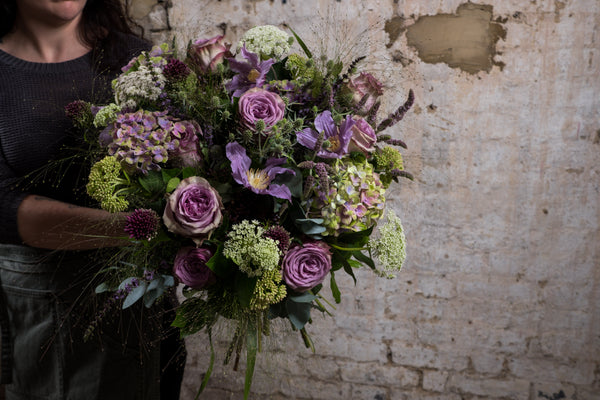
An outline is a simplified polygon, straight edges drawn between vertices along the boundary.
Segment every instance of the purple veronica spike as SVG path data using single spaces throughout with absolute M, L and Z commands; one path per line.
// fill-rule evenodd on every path
M 226 150 L 227 158 L 231 161 L 232 175 L 235 181 L 240 184 L 258 194 L 266 194 L 291 201 L 291 193 L 288 187 L 284 185 L 273 184 L 271 183 L 278 174 L 289 173 L 296 174 L 293 170 L 278 166 L 285 162 L 285 158 L 271 158 L 267 161 L 264 169 L 251 169 L 251 160 L 246 154 L 246 149 L 236 142 L 227 143 Z
M 297 134 L 297 138 L 299 143 L 308 148 L 314 150 L 321 132 L 324 136 L 324 139 L 330 143 L 330 147 L 319 149 L 317 155 L 322 158 L 340 158 L 348 153 L 348 147 L 352 134 L 352 128 L 356 122 L 350 116 L 343 120 L 339 127 L 336 125 L 330 111 L 326 110 L 320 114 L 315 118 L 315 126 L 316 130 L 310 128 L 306 128 Z
M 262 87 L 265 83 L 267 73 L 275 61 L 276 60 L 271 59 L 260 62 L 259 56 L 256 54 L 246 50 L 245 45 L 241 49 L 242 56 L 248 61 L 246 62 L 237 61 L 233 58 L 228 59 L 230 69 L 237 73 L 230 82 L 226 84 L 226 88 L 229 92 L 233 92 L 231 97 L 238 97 L 240 96 L 249 89 L 256 87 Z

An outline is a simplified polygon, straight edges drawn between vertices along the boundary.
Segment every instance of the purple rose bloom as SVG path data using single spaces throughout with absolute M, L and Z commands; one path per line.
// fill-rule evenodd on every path
M 203 135 L 200 126 L 194 121 L 180 121 L 175 123 L 171 134 L 176 143 L 175 148 L 171 153 L 176 159 L 176 163 L 181 167 L 193 167 L 198 166 L 201 160 L 201 157 L 198 150 L 198 135 Z
M 304 292 L 316 286 L 322 282 L 331 269 L 331 255 L 329 246 L 323 242 L 312 242 L 301 245 L 296 245 L 288 250 L 283 260 L 282 272 L 283 280 L 289 287 L 298 292 Z
M 210 250 L 205 248 L 183 247 L 178 251 L 174 261 L 173 272 L 180 282 L 194 289 L 200 289 L 216 281 L 216 277 L 212 270 L 205 265 L 214 253 Z
M 170 232 L 192 239 L 198 246 L 221 224 L 223 207 L 221 198 L 218 192 L 203 178 L 194 176 L 185 179 L 181 181 L 173 193 L 169 196 L 163 216 L 163 221 Z
M 188 55 L 194 65 L 198 67 L 199 71 L 204 72 L 215 72 L 218 65 L 222 63 L 226 57 L 232 57 L 230 50 L 231 45 L 224 42 L 224 35 L 220 35 L 209 39 L 203 39 L 195 41 L 189 48 Z
M 370 74 L 365 72 L 361 72 L 358 77 L 350 80 L 348 87 L 351 91 L 353 95 L 353 103 L 357 106 L 366 95 L 367 96 L 366 100 L 362 106 L 361 113 L 367 113 L 383 93 L 383 85 L 374 77 Z
M 359 151 L 365 154 L 365 155 L 375 150 L 374 145 L 377 141 L 377 137 L 375 132 L 371 125 L 363 118 L 358 116 L 354 116 L 355 125 L 352 126 L 352 136 L 348 147 L 349 151 Z
M 242 125 L 254 132 L 255 124 L 258 120 L 263 120 L 265 124 L 265 131 L 268 132 L 275 124 L 283 119 L 285 111 L 285 104 L 279 95 L 260 88 L 252 88 L 244 93 L 239 100 L 239 111 Z
M 232 175 L 235 181 L 240 184 L 258 194 L 267 194 L 279 198 L 285 199 L 291 202 L 291 193 L 289 188 L 285 185 L 271 184 L 272 180 L 278 175 L 284 173 L 291 173 L 295 175 L 293 170 L 278 166 L 285 162 L 285 158 L 271 158 L 267 161 L 264 169 L 250 169 L 251 164 L 251 160 L 246 154 L 246 149 L 236 142 L 227 143 L 226 150 L 227 158 L 231 161 Z
M 322 158 L 340 158 L 348 153 L 348 147 L 352 134 L 352 128 L 355 122 L 350 116 L 346 118 L 339 127 L 336 125 L 330 111 L 326 110 L 317 116 L 314 123 L 316 131 L 310 128 L 306 128 L 297 134 L 297 139 L 299 143 L 308 148 L 314 150 L 317 144 L 320 134 L 323 133 L 324 139 L 330 143 L 327 147 L 324 145 L 318 150 L 317 155 Z
M 259 56 L 256 54 L 246 50 L 245 45 L 241 49 L 242 56 L 248 61 L 243 63 L 232 58 L 228 58 L 229 66 L 232 71 L 237 73 L 230 82 L 226 84 L 226 88 L 229 92 L 233 92 L 231 97 L 238 97 L 249 89 L 256 87 L 260 87 L 264 85 L 266 80 L 266 76 L 272 65 L 274 64 L 275 60 L 271 59 L 260 62 Z

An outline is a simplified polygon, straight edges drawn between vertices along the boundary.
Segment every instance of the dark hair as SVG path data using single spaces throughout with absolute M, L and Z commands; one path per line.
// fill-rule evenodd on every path
M 107 36 L 107 27 L 110 27 L 110 32 L 119 32 L 127 34 L 133 33 L 131 27 L 131 22 L 122 4 L 121 0 L 87 0 L 82 17 L 82 29 L 80 33 L 81 38 L 86 45 L 93 47 L 101 40 Z M 13 30 L 16 19 L 17 11 L 17 7 L 16 0 L 0 0 L 0 39 Z

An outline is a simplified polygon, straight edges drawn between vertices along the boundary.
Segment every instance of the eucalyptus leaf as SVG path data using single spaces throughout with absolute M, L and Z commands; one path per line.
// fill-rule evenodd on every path
M 300 228 L 303 233 L 309 235 L 313 235 L 322 233 L 326 231 L 326 228 L 319 224 L 324 222 L 324 219 L 296 219 L 295 221 L 296 225 Z
M 165 289 L 164 287 L 157 287 L 159 288 L 151 289 L 153 290 L 148 289 L 143 296 L 143 298 L 144 304 L 146 308 L 150 308 L 159 297 L 164 293 Z
M 173 276 L 169 275 L 162 275 L 160 276 L 164 279 L 163 286 L 166 287 L 172 287 L 175 285 L 175 281 Z
M 95 289 L 95 293 L 97 294 L 113 290 L 106 282 L 101 282 Z
M 140 284 L 136 287 L 128 294 L 123 303 L 122 308 L 125 309 L 129 307 L 139 300 L 141 298 L 142 298 L 146 291 L 147 287 L 147 283 L 145 282 L 140 282 Z

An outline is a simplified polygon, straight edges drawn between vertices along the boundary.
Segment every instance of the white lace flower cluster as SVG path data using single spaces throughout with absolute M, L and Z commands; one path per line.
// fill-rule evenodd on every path
M 262 60 L 273 58 L 280 61 L 290 50 L 290 46 L 293 40 L 288 34 L 275 26 L 269 25 L 264 25 L 252 28 L 246 32 L 238 44 L 238 50 L 244 45 L 249 52 L 259 54 Z
M 379 230 L 379 237 L 370 239 L 368 245 L 372 253 L 380 263 L 376 270 L 377 275 L 388 278 L 395 278 L 394 272 L 399 272 L 406 258 L 406 240 L 400 218 L 396 216 L 397 215 L 391 210 L 387 212 L 387 222 L 381 226 Z
M 157 101 L 164 90 L 166 81 L 161 68 L 141 65 L 138 69 L 121 75 L 113 81 L 113 88 L 115 96 L 115 103 L 121 107 L 126 108 L 135 109 L 139 107 L 144 103 Z

